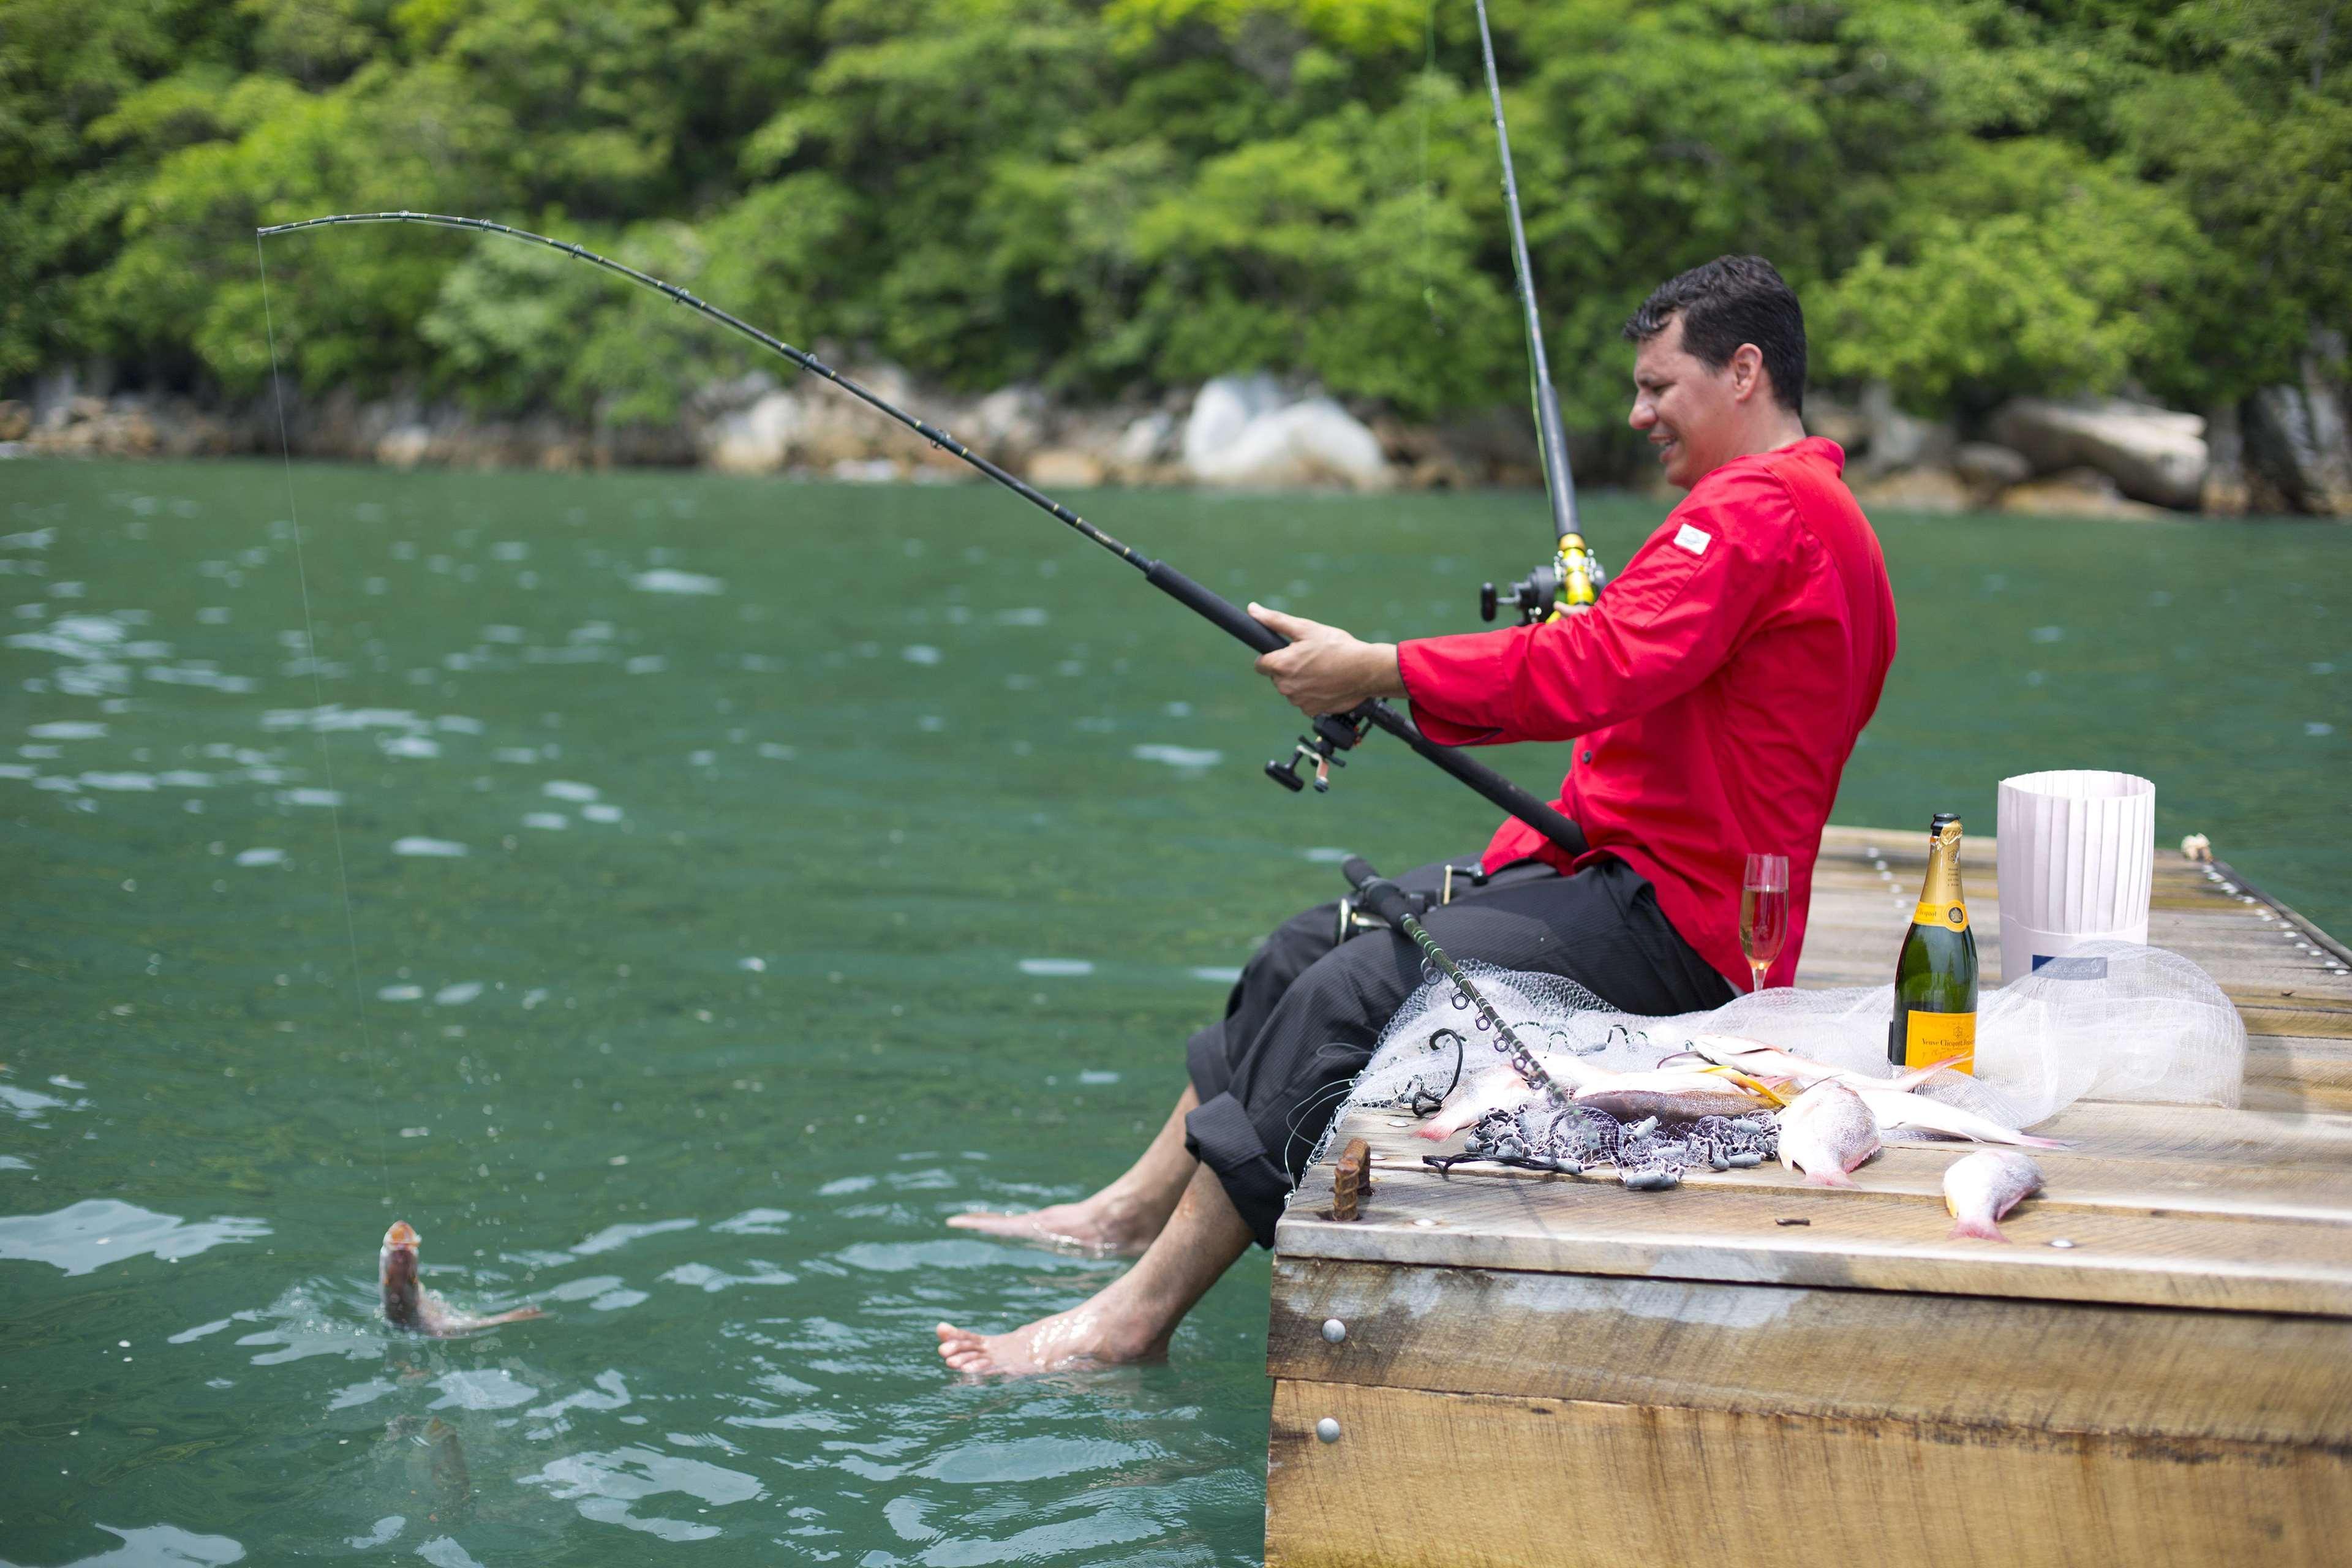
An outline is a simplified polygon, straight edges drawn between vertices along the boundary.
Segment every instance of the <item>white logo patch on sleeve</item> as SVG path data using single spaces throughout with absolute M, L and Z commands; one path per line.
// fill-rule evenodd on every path
M 1703 556 L 1712 542 L 1711 535 L 1686 522 L 1681 526 L 1674 540 L 1675 544 L 1696 556 Z

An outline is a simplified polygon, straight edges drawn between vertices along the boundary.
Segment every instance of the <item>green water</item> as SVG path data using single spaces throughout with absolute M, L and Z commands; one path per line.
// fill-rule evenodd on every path
M 596 479 L 295 470 L 318 668 L 310 667 L 285 479 L 276 466 L 0 464 L 0 879 L 10 910 L 0 1014 L 0 1561 L 178 1563 L 367 1555 L 473 1563 L 1214 1563 L 1256 1560 L 1264 1491 L 1265 1258 L 1247 1258 L 1181 1331 L 1169 1364 L 993 1387 L 952 1383 L 930 1350 L 935 1320 L 1000 1328 L 1070 1303 L 1118 1268 L 944 1233 L 957 1209 L 1076 1195 L 1118 1170 L 1181 1087 L 1179 1050 L 1265 926 L 1336 891 L 1335 848 L 1399 867 L 1480 845 L 1493 814 L 1434 771 L 1375 739 L 1327 798 L 1286 796 L 1256 773 L 1296 728 L 1234 648 L 1037 513 L 980 488 L 877 489 L 640 474 Z M 1994 780 L 2031 767 L 2120 766 L 2157 780 L 2162 837 L 2199 829 L 2263 886 L 2340 931 L 2352 930 L 2352 856 L 2340 827 L 2352 755 L 2352 532 L 2314 525 L 2109 524 L 1886 518 L 1881 521 L 1903 616 L 1903 657 L 1841 799 L 1840 820 L 1911 827 L 1947 806 L 1990 828 Z M 1477 580 L 1525 570 L 1542 534 L 1531 497 L 1252 500 L 1099 494 L 1089 513 L 1214 584 L 1387 636 L 1472 626 Z M 374 1247 L 394 1215 L 424 1231 L 427 1281 L 468 1307 L 540 1300 L 550 1317 L 463 1342 L 394 1338 L 373 1318 Z M 1590 531 L 1620 563 L 1661 509 L 1602 499 Z M 1564 759 L 1528 749 L 1500 760 L 1549 791 Z

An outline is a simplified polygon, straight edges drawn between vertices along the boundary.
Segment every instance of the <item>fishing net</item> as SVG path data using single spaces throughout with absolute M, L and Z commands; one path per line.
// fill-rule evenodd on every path
M 1980 997 L 1974 1075 L 1939 1073 L 1918 1092 L 2011 1128 L 2032 1127 L 2080 1099 L 2231 1106 L 2238 1103 L 2247 1043 L 2242 1021 L 2221 988 L 2194 963 L 2159 948 L 2101 942 Z M 1425 969 L 1426 981 L 1394 1015 L 1333 1126 L 1353 1110 L 1385 1110 L 1392 1120 L 1418 1119 L 1465 1095 L 1504 1100 L 1466 1131 L 1465 1154 L 1540 1168 L 1579 1171 L 1606 1165 L 1632 1186 L 1667 1184 L 1685 1168 L 1751 1165 L 1778 1152 L 1769 1114 L 1627 1123 L 1593 1108 L 1565 1111 L 1525 1089 L 1495 1036 L 1450 981 Z M 1566 1056 L 1616 1072 L 1655 1068 L 1702 1033 L 1746 1037 L 1818 1061 L 1876 1077 L 1892 1076 L 1886 1047 L 1892 986 L 1764 991 L 1711 1011 L 1657 1018 L 1622 1014 L 1571 980 L 1469 963 L 1461 967 L 1540 1061 Z

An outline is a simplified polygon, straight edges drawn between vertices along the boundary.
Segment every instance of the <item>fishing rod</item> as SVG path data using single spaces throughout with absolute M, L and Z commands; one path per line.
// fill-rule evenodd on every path
M 1606 575 L 1581 536 L 1573 479 L 1558 396 L 1551 379 L 1532 277 L 1486 0 L 1475 0 L 1484 66 L 1496 133 L 1516 286 L 1522 309 L 1538 447 L 1556 542 L 1555 556 L 1510 586 L 1507 596 L 1524 626 L 1559 618 L 1568 608 L 1593 604 Z M 1502 600 L 1493 582 L 1480 589 L 1481 619 L 1496 621 Z
M 678 287 L 574 244 L 480 218 L 405 211 L 335 215 L 257 228 L 257 240 L 319 227 L 378 223 L 417 224 L 495 234 L 558 251 L 648 288 L 743 336 L 849 394 L 950 454 L 1139 571 L 1148 583 L 1262 655 L 1287 646 L 1289 640 L 1175 567 L 1134 550 L 1003 468 L 814 357 Z M 1460 752 L 1431 742 L 1405 716 L 1377 699 L 1342 713 L 1316 716 L 1289 757 L 1266 763 L 1265 774 L 1295 794 L 1306 786 L 1299 768 L 1310 766 L 1318 793 L 1328 791 L 1329 768 L 1346 765 L 1339 752 L 1353 749 L 1370 729 L 1379 728 L 1573 856 L 1586 853 L 1587 842 L 1580 826 L 1552 805 Z
M 1415 943 L 1432 966 L 1455 986 L 1458 996 L 1477 1013 L 1480 1027 L 1494 1032 L 1494 1049 L 1507 1055 L 1517 1074 L 1559 1109 L 1571 1109 L 1572 1100 L 1471 980 L 1434 942 L 1418 918 L 1415 898 L 1393 882 L 1380 876 L 1363 857 L 1350 857 L 1342 864 L 1342 872 L 1364 907 L 1397 929 Z

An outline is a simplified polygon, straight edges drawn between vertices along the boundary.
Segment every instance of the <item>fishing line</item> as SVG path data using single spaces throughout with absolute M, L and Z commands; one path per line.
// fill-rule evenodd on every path
M 273 399 L 280 432 L 283 475 L 295 549 L 307 655 L 314 693 L 312 729 L 317 740 L 329 802 L 331 827 L 351 962 L 355 1011 L 375 1093 L 376 1142 L 383 1206 L 390 1206 L 388 1146 L 385 1136 L 385 1098 L 381 1059 L 373 1048 L 364 1001 L 364 987 L 340 821 L 341 794 L 336 790 L 324 720 L 326 703 L 308 584 L 301 528 L 291 466 L 290 447 L 263 248 L 257 234 L 257 255 L 270 356 Z
M 362 224 L 410 223 L 495 234 L 558 251 L 646 287 L 770 350 L 808 374 L 823 378 L 969 465 L 1142 573 L 1148 583 L 1263 655 L 1288 646 L 1288 640 L 1219 595 L 1169 564 L 1141 554 L 940 429 L 907 412 L 810 354 L 675 285 L 577 245 L 481 218 L 403 211 L 335 215 L 257 228 L 256 239 L 308 229 Z M 1335 753 L 1356 746 L 1369 729 L 1379 728 L 1574 857 L 1589 848 L 1581 829 L 1553 805 L 1460 752 L 1431 742 L 1402 713 L 1374 699 L 1343 714 L 1317 716 L 1289 763 L 1269 762 L 1265 772 L 1293 792 L 1305 787 L 1297 771 L 1303 762 L 1314 764 L 1318 791 L 1328 787 L 1328 768 L 1345 763 Z

